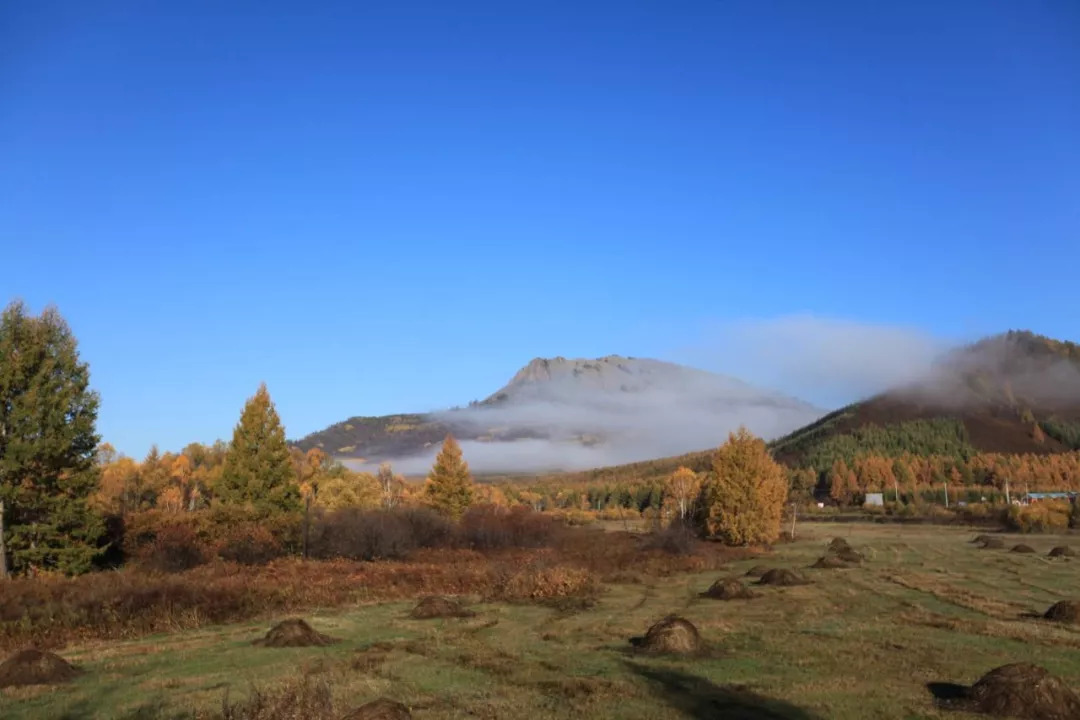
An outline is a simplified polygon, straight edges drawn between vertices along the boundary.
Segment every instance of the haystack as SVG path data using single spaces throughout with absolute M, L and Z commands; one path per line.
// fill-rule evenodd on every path
M 1014 553 L 1029 554 L 1036 553 L 1035 549 L 1028 545 L 1024 544 L 1017 544 L 1012 547 L 1010 551 Z
M 1060 680 L 1041 667 L 1025 663 L 1015 663 L 996 668 L 985 675 L 968 692 L 968 704 L 971 710 L 992 715 L 1033 720 L 1075 720 L 1080 717 L 1080 697 Z
M 1064 600 L 1056 603 L 1047 610 L 1043 616 L 1045 619 L 1057 622 L 1075 624 L 1080 623 L 1080 601 L 1074 600 Z
M 746 572 L 745 575 L 747 577 L 752 577 L 759 578 L 765 574 L 770 569 L 766 566 L 762 565 L 755 565 Z
M 412 716 L 407 707 L 400 703 L 386 698 L 379 698 L 352 711 L 342 718 L 342 720 L 411 720 Z
M 31 648 L 19 651 L 0 663 L 0 688 L 34 685 L 45 685 L 65 683 L 73 679 L 79 674 L 79 670 L 55 654 Z
M 747 588 L 738 580 L 731 578 L 720 578 L 710 588 L 701 594 L 701 597 L 723 600 L 748 599 L 758 596 Z
M 420 600 L 416 607 L 410 612 L 410 617 L 414 619 L 449 618 L 466 618 L 475 616 L 475 612 L 467 609 L 458 601 L 440 596 L 426 596 Z
M 785 586 L 795 586 L 809 584 L 809 581 L 793 571 L 785 568 L 778 568 L 769 570 L 761 576 L 757 584 L 762 585 Z
M 303 619 L 294 618 L 282 621 L 271 628 L 264 638 L 254 641 L 255 645 L 278 648 L 290 647 L 326 646 L 339 642 L 339 640 L 317 632 Z
M 982 543 L 982 549 L 1002 549 L 1005 547 L 1004 542 L 1001 538 L 993 537 L 987 537 Z
M 1057 546 L 1050 550 L 1048 554 L 1049 557 L 1065 557 L 1070 558 L 1076 556 L 1076 552 L 1069 546 Z
M 828 549 L 831 551 L 836 551 L 845 548 L 851 548 L 848 542 L 845 538 L 839 537 L 835 537 L 829 542 Z
M 984 543 L 992 537 L 992 536 L 985 534 L 979 534 L 970 541 L 971 543 L 975 543 L 979 544 Z
M 860 564 L 865 557 L 864 556 L 850 547 L 846 547 L 831 552 L 830 554 L 848 563 Z
M 850 563 L 845 561 L 836 555 L 830 554 L 821 557 L 810 567 L 816 569 L 846 569 L 854 566 Z
M 635 637 L 630 639 L 631 644 L 643 652 L 654 654 L 692 654 L 702 650 L 701 638 L 695 626 L 687 620 L 677 616 L 671 615 L 651 626 L 644 637 Z

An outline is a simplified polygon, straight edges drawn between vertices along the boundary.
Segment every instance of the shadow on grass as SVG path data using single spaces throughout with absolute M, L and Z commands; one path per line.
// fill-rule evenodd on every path
M 931 682 L 926 684 L 928 690 L 934 698 L 936 707 L 947 710 L 961 710 L 966 709 L 969 699 L 970 687 L 958 684 L 943 682 Z
M 631 662 L 624 663 L 634 673 L 649 681 L 654 694 L 687 717 L 702 720 L 720 718 L 727 720 L 823 720 L 819 716 L 786 702 L 766 697 L 737 686 L 721 686 L 698 676 L 670 668 L 651 667 Z

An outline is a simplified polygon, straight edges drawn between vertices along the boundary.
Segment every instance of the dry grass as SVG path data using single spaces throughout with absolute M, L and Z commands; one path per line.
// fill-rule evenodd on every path
M 265 621 L 200 628 L 129 641 L 89 642 L 71 646 L 62 655 L 86 671 L 72 683 L 52 689 L 5 691 L 0 700 L 12 720 L 43 717 L 112 718 L 220 718 L 226 688 L 233 708 L 261 707 L 247 700 L 262 693 L 262 706 L 311 707 L 309 718 L 339 718 L 380 696 L 404 704 L 420 720 L 478 717 L 679 719 L 705 717 L 859 720 L 863 718 L 964 720 L 978 716 L 938 709 L 927 683 L 954 683 L 969 687 L 993 668 L 1018 662 L 1036 663 L 1072 687 L 1080 686 L 1080 627 L 1038 619 L 1050 604 L 1073 597 L 1080 582 L 1080 564 L 1044 557 L 1062 538 L 1026 538 L 1040 553 L 1027 555 L 977 550 L 964 529 L 859 525 L 844 528 L 848 540 L 869 558 L 862 566 L 841 572 L 813 572 L 813 585 L 754 588 L 759 597 L 750 602 L 718 602 L 701 596 L 717 579 L 717 571 L 672 570 L 651 574 L 630 566 L 591 569 L 591 575 L 620 574 L 628 581 L 606 586 L 595 607 L 564 614 L 531 602 L 483 601 L 481 593 L 465 593 L 475 617 L 425 620 L 410 619 L 417 595 L 367 602 L 338 611 L 304 613 L 315 630 L 342 640 L 334 646 L 267 650 L 250 645 L 268 629 Z M 710 652 L 690 656 L 634 654 L 626 639 L 673 613 L 691 623 Z M 767 562 L 774 567 L 805 567 L 819 556 L 836 527 L 802 525 L 797 542 L 781 545 Z M 517 554 L 431 553 L 408 561 L 438 567 L 442 558 L 472 567 L 506 564 L 503 579 L 526 568 L 511 565 Z M 537 571 L 544 567 L 586 569 L 584 560 L 571 566 L 572 549 L 551 565 L 556 553 L 527 554 Z M 762 558 L 734 558 L 722 575 L 737 579 Z M 635 540 L 624 536 L 614 541 L 635 548 Z M 693 563 L 711 564 L 718 559 L 702 556 Z

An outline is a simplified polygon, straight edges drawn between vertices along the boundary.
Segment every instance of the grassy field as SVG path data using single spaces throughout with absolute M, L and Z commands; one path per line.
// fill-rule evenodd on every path
M 610 586 L 596 607 L 575 612 L 528 605 L 478 604 L 476 618 L 414 621 L 406 616 L 413 602 L 369 605 L 307 616 L 316 629 L 343 641 L 323 648 L 274 649 L 251 646 L 269 625 L 259 622 L 67 648 L 61 654 L 86 672 L 70 686 L 0 691 L 0 716 L 7 718 L 181 718 L 197 710 L 221 710 L 223 697 L 242 698 L 255 687 L 274 692 L 300 682 L 331 689 L 338 714 L 382 695 L 404 702 L 417 718 L 604 718 L 918 718 L 971 717 L 937 710 L 925 684 L 936 681 L 970 683 L 991 668 L 1010 662 L 1033 661 L 1080 688 L 1080 627 L 1059 626 L 1023 616 L 1042 612 L 1055 601 L 1080 595 L 1080 560 L 1047 559 L 1049 547 L 1070 542 L 1068 538 L 1032 535 L 1021 540 L 1040 551 L 1032 556 L 977 548 L 968 542 L 974 532 L 952 527 L 883 526 L 851 523 L 803 525 L 798 539 L 754 560 L 735 561 L 728 569 Z M 757 599 L 723 602 L 698 597 L 718 576 L 741 576 L 753 564 L 806 569 L 837 534 L 869 557 L 861 569 L 805 571 L 814 584 L 789 588 L 757 588 Z M 635 657 L 627 640 L 670 612 L 694 621 L 712 649 L 704 658 Z M 1006 548 L 1022 539 L 1006 536 Z

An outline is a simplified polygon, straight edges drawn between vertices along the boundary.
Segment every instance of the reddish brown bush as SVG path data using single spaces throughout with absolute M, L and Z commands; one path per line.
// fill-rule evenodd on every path
M 551 546 L 561 525 L 553 518 L 534 511 L 530 508 L 522 506 L 507 508 L 495 505 L 482 505 L 470 508 L 461 519 L 459 530 L 463 541 L 467 546 L 481 550 L 513 548 L 537 548 Z
M 223 538 L 219 541 L 216 547 L 217 556 L 227 561 L 245 565 L 263 565 L 283 555 L 284 550 L 280 542 L 267 528 L 255 523 L 244 523 L 226 531 Z
M 158 529 L 153 541 L 140 549 L 137 556 L 139 564 L 144 568 L 163 572 L 180 572 L 191 569 L 207 562 L 211 553 L 189 524 L 173 524 L 164 526 Z

